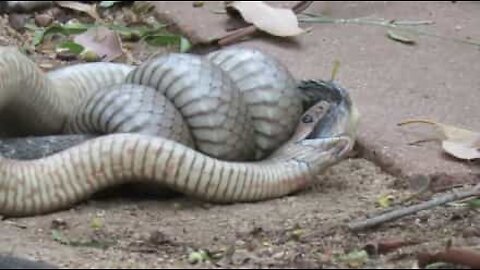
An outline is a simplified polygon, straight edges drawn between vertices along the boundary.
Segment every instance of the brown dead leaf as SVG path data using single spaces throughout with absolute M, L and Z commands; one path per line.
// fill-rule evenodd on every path
M 298 26 L 298 20 L 295 14 L 291 9 L 279 8 L 275 8 L 261 1 L 233 1 L 227 5 L 238 11 L 246 22 L 251 23 L 261 30 L 273 35 L 285 37 L 288 36 L 295 36 L 305 32 L 305 31 Z
M 480 159 L 480 133 L 457 127 L 440 123 L 434 121 L 422 119 L 412 119 L 401 122 L 397 125 L 403 125 L 415 123 L 419 123 L 432 125 L 437 128 L 438 139 L 442 141 L 442 147 L 444 151 L 457 158 L 467 160 Z
M 111 30 L 106 27 L 101 26 L 99 27 L 92 28 L 85 32 L 75 37 L 74 41 L 84 47 L 86 51 L 90 51 L 96 53 L 98 57 L 107 62 L 112 61 L 119 57 L 123 55 L 123 51 L 122 47 L 121 40 L 117 32 Z
M 55 1 L 56 4 L 61 7 L 66 8 L 85 13 L 92 17 L 93 18 L 97 21 L 101 21 L 101 19 L 96 9 L 96 4 L 92 5 L 87 4 L 78 2 L 76 1 Z

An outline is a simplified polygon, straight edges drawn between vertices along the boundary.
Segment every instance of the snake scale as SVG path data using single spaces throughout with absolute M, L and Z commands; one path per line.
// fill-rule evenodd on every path
M 281 197 L 306 188 L 318 173 L 341 160 L 354 145 L 357 112 L 346 90 L 332 82 L 306 81 L 299 84 L 284 66 L 272 57 L 256 49 L 231 47 L 219 50 L 204 56 L 173 53 L 151 59 L 137 66 L 114 63 L 88 63 L 72 65 L 44 73 L 27 57 L 14 48 L 2 47 L 0 51 L 0 109 L 3 117 L 7 116 L 23 132 L 52 145 L 51 149 L 43 151 L 26 145 L 29 158 L 24 160 L 11 156 L 0 157 L 0 215 L 21 216 L 43 214 L 70 207 L 103 189 L 125 183 L 158 183 L 177 191 L 206 201 L 222 203 L 249 202 Z

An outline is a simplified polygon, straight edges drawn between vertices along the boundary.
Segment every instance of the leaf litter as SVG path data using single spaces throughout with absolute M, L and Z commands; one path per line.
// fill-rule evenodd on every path
M 22 26 L 30 36 L 30 42 L 23 47 L 29 51 L 35 51 L 45 53 L 54 52 L 59 60 L 67 61 L 80 60 L 88 62 L 97 61 L 115 61 L 124 59 L 128 62 L 137 62 L 132 56 L 131 50 L 150 50 L 161 47 L 167 50 L 176 50 L 184 53 L 191 49 L 191 44 L 188 39 L 180 35 L 170 33 L 166 29 L 166 25 L 157 22 L 151 13 L 153 8 L 138 8 L 139 4 L 135 3 L 127 8 L 121 1 L 103 1 L 98 4 L 90 4 L 73 1 L 56 1 L 55 4 L 62 9 L 80 12 L 74 19 L 60 21 L 56 16 L 39 24 L 35 18 L 49 13 L 47 10 L 44 14 L 36 14 Z
M 410 119 L 398 123 L 399 126 L 403 126 L 409 124 L 424 124 L 433 125 L 436 129 L 436 139 L 441 141 L 442 148 L 447 153 L 459 159 L 468 160 L 480 159 L 480 133 L 466 129 L 429 120 L 423 119 Z

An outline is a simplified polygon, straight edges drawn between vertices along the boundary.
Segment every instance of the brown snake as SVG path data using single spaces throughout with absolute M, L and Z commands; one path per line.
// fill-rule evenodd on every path
M 341 160 L 354 145 L 357 113 L 346 91 L 333 84 L 312 84 L 323 91 L 313 94 L 315 102 L 310 104 L 306 113 L 301 105 L 304 100 L 289 73 L 273 59 L 253 50 L 223 50 L 204 57 L 174 54 L 152 60 L 137 67 L 103 63 L 77 65 L 44 74 L 25 56 L 10 48 L 0 48 L 0 109 L 14 117 L 31 133 L 41 135 L 69 132 L 118 133 L 100 136 L 45 157 L 31 160 L 0 159 L 0 214 L 14 216 L 42 214 L 70 207 L 103 189 L 124 183 L 159 183 L 179 192 L 212 202 L 235 202 L 256 201 L 280 197 L 303 189 L 309 185 L 315 175 Z M 274 71 L 265 70 L 271 64 L 280 66 Z M 307 96 L 313 92 L 306 89 Z

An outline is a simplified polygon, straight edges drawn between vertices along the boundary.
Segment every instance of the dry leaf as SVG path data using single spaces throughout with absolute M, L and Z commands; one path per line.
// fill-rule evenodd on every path
M 93 18 L 98 21 L 102 21 L 96 9 L 96 5 L 90 5 L 82 3 L 75 1 L 55 1 L 56 4 L 64 8 L 66 8 L 81 12 L 83 12 L 89 15 Z
M 397 125 L 403 125 L 415 123 L 420 123 L 434 125 L 437 129 L 441 138 L 442 142 L 442 147 L 444 151 L 457 158 L 467 160 L 480 159 L 480 133 L 474 132 L 466 129 L 460 128 L 453 126 L 444 124 L 429 120 L 419 119 L 410 119 L 412 120 L 407 120 L 400 123 Z
M 298 20 L 292 9 L 279 8 L 275 8 L 268 5 L 262 1 L 234 1 L 229 4 L 229 6 L 239 11 L 245 21 L 254 25 L 259 29 L 276 36 L 297 36 L 305 31 L 298 26 Z
M 463 144 L 460 142 L 451 141 L 447 140 L 442 142 L 442 146 L 445 151 L 452 155 L 456 157 L 456 158 L 469 160 L 478 159 L 480 158 L 480 147 L 474 147 L 467 145 Z
M 387 35 L 390 39 L 406 44 L 410 45 L 414 45 L 416 43 L 415 41 L 408 32 L 402 31 L 397 29 L 395 30 L 391 30 L 387 31 Z
M 120 38 L 117 32 L 111 30 L 106 27 L 101 26 L 99 27 L 92 28 L 82 34 L 78 35 L 74 38 L 75 43 L 82 45 L 85 49 L 85 50 L 94 52 L 104 61 L 111 61 L 123 55 L 123 51 Z

